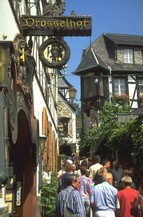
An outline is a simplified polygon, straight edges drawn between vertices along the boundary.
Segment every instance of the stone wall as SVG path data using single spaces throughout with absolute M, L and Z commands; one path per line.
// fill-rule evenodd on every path
M 60 117 L 64 117 L 62 116 L 69 118 L 68 129 L 68 137 L 71 138 L 72 138 L 73 131 L 72 133 L 73 130 L 72 127 L 72 114 L 70 110 L 69 110 L 67 106 L 65 106 L 65 105 L 62 101 L 58 101 L 58 116 Z
M 0 217 L 9 217 L 8 210 L 8 206 L 6 205 L 2 206 L 0 206 Z
M 139 48 L 134 48 L 134 63 L 137 64 L 143 64 L 142 50 Z M 117 54 L 117 62 L 120 63 L 124 63 L 124 51 L 125 47 L 120 47 L 119 49 L 118 47 Z

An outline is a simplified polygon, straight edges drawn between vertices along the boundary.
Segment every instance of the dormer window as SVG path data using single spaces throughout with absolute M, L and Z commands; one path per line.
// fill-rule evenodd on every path
M 133 63 L 133 49 L 124 49 L 124 63 L 134 64 Z

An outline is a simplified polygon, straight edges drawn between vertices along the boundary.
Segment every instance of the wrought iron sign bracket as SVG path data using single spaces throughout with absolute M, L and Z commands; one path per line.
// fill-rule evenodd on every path
M 69 36 L 91 36 L 91 22 L 92 24 L 91 16 L 61 16 L 63 13 L 65 9 L 65 5 L 64 0 L 58 0 L 54 3 L 47 3 L 46 0 L 43 0 L 43 7 L 44 15 L 42 16 L 31 16 L 27 15 L 21 16 L 20 20 L 20 24 L 23 35 L 32 37 L 33 36 L 50 36 L 53 38 L 48 39 L 42 43 L 42 44 L 39 48 L 39 57 L 44 66 L 51 68 L 61 68 L 66 64 L 70 57 L 70 49 L 66 42 L 62 39 L 62 37 Z M 45 53 L 47 47 L 48 52 L 49 52 L 46 57 Z M 49 51 L 50 48 L 50 53 Z

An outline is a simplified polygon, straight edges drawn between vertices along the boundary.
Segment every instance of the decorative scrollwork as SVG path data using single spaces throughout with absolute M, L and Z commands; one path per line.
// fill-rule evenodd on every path
M 22 35 L 18 34 L 18 36 L 17 34 L 13 42 L 15 53 L 16 63 L 17 61 L 18 65 L 23 65 L 24 61 L 25 61 L 24 52 L 24 51 L 26 44 L 24 37 Z
M 39 48 L 39 58 L 43 64 L 43 65 L 48 67 L 51 68 L 60 68 L 67 63 L 70 57 L 70 49 L 66 42 L 65 41 L 61 39 L 61 40 L 53 38 L 49 39 L 48 39 L 42 43 L 42 44 Z M 45 49 L 50 45 L 52 46 L 51 53 L 51 61 L 49 61 L 44 55 L 44 53 Z M 60 56 L 60 58 L 58 55 L 61 50 L 64 50 L 64 56 Z
M 44 11 L 44 16 L 60 16 L 64 13 L 65 9 L 65 5 L 64 1 L 62 1 L 58 3 L 56 1 L 53 5 L 53 3 L 46 3 L 43 9 Z

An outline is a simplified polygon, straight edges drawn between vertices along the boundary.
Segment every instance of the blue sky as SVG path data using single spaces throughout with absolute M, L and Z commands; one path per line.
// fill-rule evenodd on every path
M 143 35 L 143 0 L 65 0 L 66 7 L 65 8 L 64 16 L 69 16 L 72 10 L 74 10 L 77 16 L 82 15 L 92 15 L 92 37 L 65 37 L 64 41 L 65 40 L 68 44 L 71 50 L 71 55 L 70 59 L 67 64 L 67 74 L 66 79 L 74 86 L 77 91 L 77 99 L 80 99 L 80 81 L 79 77 L 71 74 L 71 72 L 74 72 L 78 66 L 81 60 L 82 50 L 88 46 L 104 32 L 113 33 L 129 34 L 138 35 Z

